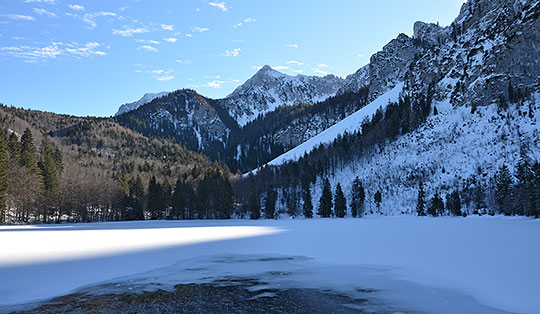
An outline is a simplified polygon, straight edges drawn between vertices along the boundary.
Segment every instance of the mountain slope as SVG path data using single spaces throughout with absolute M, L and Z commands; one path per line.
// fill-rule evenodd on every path
M 115 116 L 121 115 L 122 114 L 136 109 L 145 104 L 149 103 L 153 100 L 160 97 L 166 96 L 169 92 L 160 92 L 158 93 L 146 93 L 142 98 L 137 101 L 130 103 L 122 104 L 119 108 Z
M 178 142 L 193 150 L 202 151 L 206 148 L 216 145 L 223 147 L 228 137 L 230 131 L 220 117 L 217 111 L 209 102 L 210 101 L 192 90 L 178 90 L 167 95 L 156 99 L 136 109 L 116 117 L 120 124 L 124 125 L 147 136 L 153 136 L 165 138 L 173 138 Z

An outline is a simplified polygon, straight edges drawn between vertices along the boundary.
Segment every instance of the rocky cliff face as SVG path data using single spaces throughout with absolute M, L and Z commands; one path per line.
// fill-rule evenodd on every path
M 437 99 L 451 98 L 453 105 L 487 105 L 512 98 L 511 93 L 529 93 L 538 89 L 538 78 L 540 74 L 540 21 L 538 17 L 540 13 L 539 1 L 510 0 L 502 1 L 472 0 L 464 4 L 458 17 L 449 27 L 441 28 L 433 24 L 415 23 L 415 39 L 426 48 L 423 54 L 411 67 L 406 80 L 410 90 L 414 93 L 432 83 L 435 89 Z

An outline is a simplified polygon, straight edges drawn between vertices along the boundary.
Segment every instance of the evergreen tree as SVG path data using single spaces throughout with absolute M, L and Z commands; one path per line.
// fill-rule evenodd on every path
M 21 144 L 15 132 L 12 132 L 9 137 L 8 142 L 8 143 L 10 158 L 13 161 L 20 162 L 21 146 Z
M 220 181 L 219 188 L 219 219 L 230 219 L 232 214 L 234 203 L 233 190 L 231 185 L 229 181 L 225 178 Z
M 507 215 L 510 215 L 514 213 L 513 209 L 512 198 L 512 194 L 513 182 L 512 177 L 508 168 L 504 163 L 499 170 L 495 177 L 495 186 L 496 184 L 495 198 L 498 205 L 500 211 Z
M 418 216 L 424 216 L 426 215 L 425 210 L 425 194 L 422 181 L 419 184 L 419 188 L 418 193 L 416 210 Z
M 166 211 L 171 206 L 172 196 L 172 190 L 171 185 L 168 179 L 165 177 L 161 185 L 162 191 L 162 197 L 163 207 Z
M 286 202 L 287 210 L 290 216 L 295 218 L 298 214 L 298 203 L 296 187 L 297 186 L 293 186 L 291 193 L 289 193 L 286 197 Z M 283 189 L 284 193 L 285 195 L 285 189 L 284 191 Z
M 447 208 L 451 215 L 456 216 L 460 216 L 462 215 L 461 208 L 462 208 L 460 194 L 458 189 L 455 189 L 455 190 L 448 194 L 447 194 L 446 198 L 446 202 Z
M 124 219 L 127 220 L 145 220 L 144 212 L 145 196 L 145 191 L 143 182 L 140 176 L 137 176 L 135 180 L 129 180 L 129 194 L 128 203 L 125 210 Z
M 338 182 L 335 193 L 335 213 L 338 218 L 342 218 L 346 216 L 347 212 L 347 208 L 346 199 L 343 192 L 340 184 Z
M 377 190 L 375 194 L 374 195 L 374 200 L 377 207 L 378 210 L 380 207 L 380 205 L 382 201 L 382 195 L 380 191 L 381 190 Z
M 0 225 L 6 223 L 6 206 L 7 196 L 9 185 L 9 171 L 10 173 L 9 161 L 8 146 L 6 141 L 6 137 L 4 131 L 0 128 Z
M 533 172 L 533 190 L 532 197 L 533 197 L 532 201 L 534 213 L 535 218 L 540 218 L 540 162 L 536 161 L 533 166 L 532 168 Z
M 148 186 L 147 207 L 151 217 L 154 220 L 162 218 L 163 204 L 163 192 L 161 187 L 154 176 L 152 176 L 149 182 Z
M 514 194 L 515 214 L 522 215 L 530 216 L 534 215 L 533 207 L 534 193 L 532 184 L 533 178 L 532 163 L 529 157 L 528 157 L 526 148 L 522 145 L 520 152 L 520 159 L 518 163 L 516 177 L 516 182 L 514 188 Z
M 431 201 L 428 210 L 428 214 L 434 217 L 441 215 L 444 213 L 444 205 L 443 201 L 438 192 L 436 192 Z
M 257 194 L 256 189 L 255 183 L 253 177 L 252 177 L 250 181 L 250 194 L 249 198 L 248 207 L 250 214 L 250 219 L 259 219 L 261 215 L 259 198 Z
M 267 189 L 265 203 L 265 217 L 268 219 L 274 218 L 275 212 L 275 207 L 277 198 L 277 194 L 273 187 L 269 185 Z
M 311 193 L 310 187 L 308 182 L 306 181 L 303 185 L 303 191 L 302 195 L 303 199 L 303 211 L 304 217 L 308 218 L 312 218 L 313 216 L 313 209 Z
M 476 210 L 479 210 L 486 207 L 485 200 L 485 195 L 484 188 L 481 181 L 475 178 L 473 181 L 474 186 L 473 191 L 473 197 L 474 205 Z
M 320 199 L 319 205 L 319 209 L 318 213 L 321 217 L 326 218 L 331 217 L 333 213 L 332 212 L 333 202 L 332 197 L 331 186 L 329 180 L 326 178 L 324 181 L 322 195 Z
M 359 177 L 356 177 L 353 183 L 352 190 L 352 197 L 351 206 L 352 216 L 355 217 L 360 217 L 363 215 L 365 196 L 365 191 L 361 181 L 360 181 Z
M 45 223 L 52 211 L 56 209 L 59 204 L 60 188 L 58 178 L 58 174 L 54 160 L 53 154 L 54 150 L 50 141 L 46 136 L 43 140 L 42 147 L 41 158 L 38 165 L 42 179 L 44 193 L 43 212 L 42 212 Z
M 186 219 L 186 214 L 185 209 L 186 211 L 185 193 L 184 184 L 181 179 L 178 179 L 175 186 L 172 197 L 171 204 L 172 202 L 173 212 L 173 216 L 178 219 Z
M 20 163 L 22 167 L 23 166 L 34 172 L 37 172 L 36 163 L 36 152 L 33 139 L 32 133 L 29 128 L 26 128 L 21 139 Z

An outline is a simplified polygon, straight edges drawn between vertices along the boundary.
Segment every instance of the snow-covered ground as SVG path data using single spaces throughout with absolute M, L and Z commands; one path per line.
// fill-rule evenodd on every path
M 401 216 L 360 219 L 313 219 L 203 221 L 160 221 L 34 226 L 0 226 L 0 311 L 9 309 L 11 305 L 61 295 L 82 287 L 107 281 L 122 282 L 137 282 L 162 288 L 176 283 L 199 282 L 205 277 L 217 279 L 221 276 L 243 276 L 282 270 L 293 273 L 292 279 L 300 285 L 341 290 L 357 288 L 378 290 L 378 299 L 399 309 L 432 313 L 500 313 L 504 311 L 527 313 L 540 313 L 540 267 L 540 251 L 537 246 L 540 235 L 540 220 L 497 217 L 431 218 Z

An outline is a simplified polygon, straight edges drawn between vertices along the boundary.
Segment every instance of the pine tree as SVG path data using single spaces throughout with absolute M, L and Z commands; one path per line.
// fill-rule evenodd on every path
M 164 178 L 164 179 L 161 185 L 162 191 L 162 196 L 163 208 L 167 210 L 171 206 L 172 192 L 171 184 L 167 178 Z
M 273 188 L 273 187 L 269 185 L 267 189 L 265 201 L 265 217 L 268 219 L 274 218 L 275 212 L 275 207 L 277 198 L 277 194 Z
M 419 184 L 419 188 L 418 193 L 416 210 L 418 216 L 424 216 L 426 215 L 425 210 L 425 194 L 422 181 Z
M 353 183 L 352 190 L 352 197 L 351 206 L 352 216 L 355 217 L 360 217 L 363 215 L 365 196 L 365 191 L 361 181 L 360 181 L 359 177 L 356 177 Z
M 286 202 L 287 210 L 290 216 L 295 218 L 298 214 L 298 203 L 296 187 L 297 186 L 293 186 L 291 193 L 289 193 L 286 197 Z M 283 190 L 285 196 L 285 191 L 283 188 Z
M 512 194 L 513 182 L 512 177 L 508 168 L 504 163 L 499 170 L 495 177 L 495 183 L 496 187 L 495 196 L 500 211 L 507 215 L 510 215 L 514 213 L 513 209 L 512 198 Z
M 145 218 L 144 212 L 145 196 L 145 190 L 143 182 L 140 176 L 137 176 L 135 180 L 129 180 L 129 193 L 130 191 L 129 199 L 129 203 L 126 209 L 125 216 L 124 220 L 144 220 Z
M 8 147 L 4 131 L 0 128 L 0 225 L 6 223 L 6 206 L 7 196 L 9 185 L 9 172 L 10 174 L 9 160 Z
M 258 197 L 254 180 L 255 179 L 251 178 L 250 183 L 250 194 L 249 198 L 248 207 L 250 214 L 250 219 L 259 219 L 261 215 L 259 198 Z
M 18 138 L 14 131 L 9 135 L 8 143 L 10 158 L 13 161 L 20 162 L 21 147 L 21 143 Z
M 186 219 L 186 214 L 185 210 L 186 205 L 185 198 L 185 191 L 183 182 L 179 179 L 178 179 L 175 186 L 172 197 L 171 204 L 172 202 L 173 212 L 173 216 L 178 219 Z
M 37 172 L 36 161 L 36 152 L 33 139 L 32 133 L 29 128 L 26 128 L 21 139 L 20 164 L 33 172 Z
M 534 214 L 535 218 L 540 218 L 540 162 L 536 161 L 533 166 L 532 168 L 533 172 L 533 191 L 534 191 L 532 195 L 533 196 L 532 205 L 533 203 Z
M 443 201 L 438 192 L 436 192 L 431 201 L 428 210 L 428 214 L 434 217 L 441 215 L 444 213 L 444 205 Z
M 347 212 L 347 208 L 346 199 L 343 192 L 340 184 L 338 182 L 335 193 L 335 213 L 338 218 L 342 218 L 346 216 Z
M 460 194 L 458 189 L 455 189 L 455 190 L 448 194 L 447 194 L 446 198 L 446 202 L 447 208 L 451 215 L 456 216 L 460 216 L 462 215 L 461 208 L 462 208 Z
M 58 178 L 58 173 L 53 155 L 54 150 L 50 141 L 46 136 L 43 140 L 42 147 L 41 158 L 38 164 L 43 184 L 44 194 L 43 215 L 44 221 L 47 221 L 49 216 L 52 212 L 58 206 L 60 189 Z
M 303 183 L 303 195 L 302 193 L 303 201 L 303 213 L 306 218 L 312 218 L 313 216 L 313 209 L 311 193 L 310 187 L 308 182 Z
M 382 195 L 380 191 L 381 190 L 377 190 L 375 194 L 374 195 L 374 200 L 377 207 L 378 210 L 380 207 L 380 205 L 382 201 Z
M 534 193 L 532 184 L 533 178 L 532 163 L 530 159 L 527 154 L 527 149 L 522 145 L 520 152 L 520 159 L 518 163 L 516 177 L 516 183 L 514 187 L 514 202 L 516 209 L 516 214 L 530 216 L 534 215 L 532 208 L 533 207 L 532 202 Z
M 162 218 L 163 202 L 163 192 L 161 187 L 154 176 L 152 176 L 149 182 L 148 186 L 147 207 L 151 217 L 154 220 Z
M 220 183 L 219 196 L 219 213 L 220 219 L 230 219 L 232 214 L 234 204 L 233 191 L 232 187 L 229 181 L 225 178 L 223 178 Z
M 332 210 L 333 204 L 331 188 L 330 181 L 327 179 L 324 180 L 322 195 L 320 199 L 319 205 L 319 209 L 318 213 L 321 217 L 326 218 L 331 217 L 332 215 Z

